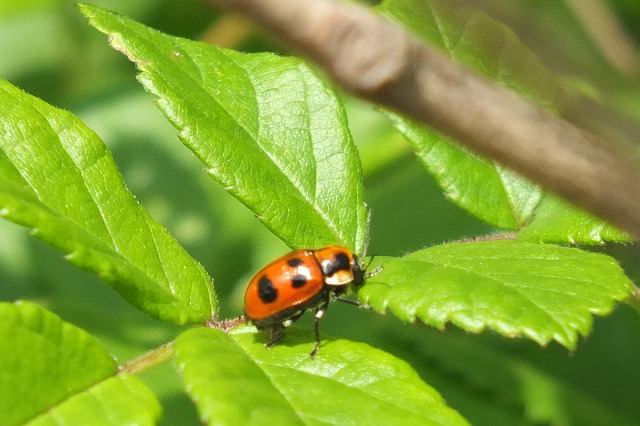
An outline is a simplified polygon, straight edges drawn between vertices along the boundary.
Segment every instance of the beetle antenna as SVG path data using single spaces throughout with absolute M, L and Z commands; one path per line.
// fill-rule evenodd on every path
M 367 278 L 374 276 L 378 274 L 383 270 L 383 266 L 382 265 L 375 268 L 374 270 L 367 272 L 368 267 L 372 264 L 376 256 L 375 255 L 371 257 L 371 258 L 367 264 L 363 266 L 364 277 Z

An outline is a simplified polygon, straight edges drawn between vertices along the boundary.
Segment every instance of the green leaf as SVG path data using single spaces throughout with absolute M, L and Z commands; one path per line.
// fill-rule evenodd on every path
M 571 248 L 507 241 L 456 243 L 434 247 L 399 258 L 376 258 L 376 262 L 384 265 L 384 271 L 372 278 L 357 292 L 360 298 L 378 312 L 389 310 L 404 321 L 412 322 L 418 319 L 441 329 L 449 321 L 468 331 L 477 332 L 488 327 L 508 337 L 525 336 L 543 345 L 553 340 L 571 349 L 575 348 L 579 334 L 586 335 L 591 329 L 593 314 L 603 315 L 611 312 L 615 301 L 628 297 L 633 287 L 617 263 L 608 256 Z
M 543 194 L 539 188 L 510 171 L 457 145 L 451 140 L 421 125 L 392 113 L 388 113 L 396 127 L 410 143 L 419 159 L 436 179 L 447 197 L 457 205 L 490 224 L 501 229 L 518 230 L 525 224 L 541 199 Z
M 336 95 L 299 59 L 279 57 L 271 54 L 243 54 L 163 34 L 130 20 L 85 4 L 81 9 L 94 27 L 109 35 L 111 44 L 137 64 L 141 72 L 139 79 L 146 89 L 159 97 L 158 105 L 178 130 L 181 140 L 207 165 L 209 173 L 230 193 L 250 208 L 266 226 L 292 247 L 315 247 L 328 244 L 338 244 L 354 248 L 360 253 L 364 247 L 366 214 L 363 198 L 362 173 L 356 149 L 352 142 L 343 108 Z
M 96 272 L 128 301 L 153 317 L 177 323 L 202 321 L 210 318 L 215 308 L 215 297 L 210 279 L 203 268 L 145 211 L 126 188 L 110 154 L 100 139 L 75 116 L 26 94 L 5 81 L 0 80 L 0 215 L 16 223 L 33 229 L 33 234 L 67 254 L 67 259 L 77 266 Z
M 388 113 L 397 128 L 411 144 L 419 159 L 435 178 L 447 197 L 457 205 L 497 228 L 520 231 L 518 238 L 525 241 L 570 243 L 579 244 L 601 244 L 606 241 L 629 242 L 633 239 L 622 231 L 584 211 L 572 206 L 556 197 L 544 194 L 541 189 L 515 173 L 469 151 L 457 145 L 451 140 L 410 120 Z
M 270 423 L 282 425 L 303 423 L 286 399 L 270 381 L 260 367 L 239 347 L 222 332 L 211 329 L 194 329 L 181 334 L 175 341 L 176 364 L 182 375 L 187 391 L 196 404 L 202 421 L 208 424 L 241 424 L 246 425 L 263 424 L 267 418 Z
M 134 378 L 129 376 L 112 377 L 119 372 L 115 361 L 104 347 L 93 337 L 84 331 L 62 321 L 59 317 L 30 302 L 0 303 L 0 357 L 0 425 L 17 425 L 33 419 L 35 424 L 124 424 L 136 419 L 146 419 L 147 425 L 151 419 L 159 417 L 160 407 L 148 389 Z M 91 421 L 85 421 L 89 415 Z
M 284 342 L 268 350 L 264 346 L 264 340 L 252 327 L 246 326 L 234 330 L 231 337 L 213 329 L 196 329 L 185 332 L 176 341 L 176 361 L 192 399 L 196 402 L 202 419 L 209 424 L 263 424 L 267 421 L 278 425 L 301 424 L 352 424 L 356 425 L 395 424 L 401 418 L 403 425 L 445 425 L 468 424 L 456 412 L 447 407 L 439 394 L 420 380 L 419 376 L 404 362 L 367 345 L 341 340 L 325 341 L 316 357 L 312 358 L 308 355 L 313 345 L 313 331 L 290 329 Z
M 556 197 L 547 195 L 536 210 L 533 219 L 518 235 L 518 240 L 538 242 L 553 241 L 575 244 L 602 244 L 606 241 L 625 242 L 633 241 L 628 234 L 573 206 Z
M 124 424 L 141 425 L 155 425 L 161 416 L 161 406 L 149 388 L 139 379 L 134 376 L 122 373 L 116 377 L 112 377 L 92 387 L 86 391 L 72 396 L 59 405 L 50 409 L 45 413 L 28 423 L 29 426 L 59 426 L 90 425 L 119 426 Z

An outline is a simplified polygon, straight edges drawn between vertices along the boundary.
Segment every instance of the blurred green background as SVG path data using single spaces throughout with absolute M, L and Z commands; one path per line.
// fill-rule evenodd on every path
M 130 189 L 158 221 L 162 223 L 213 276 L 223 317 L 241 315 L 243 289 L 254 272 L 267 262 L 288 250 L 286 246 L 260 225 L 251 212 L 221 190 L 203 171 L 204 166 L 179 142 L 176 133 L 135 79 L 135 66 L 109 46 L 105 36 L 90 28 L 71 0 L 0 0 L 0 77 L 58 107 L 72 111 L 100 135 L 111 150 Z M 640 371 L 636 368 L 640 355 L 640 322 L 636 311 L 621 305 L 611 317 L 596 319 L 593 333 L 572 354 L 555 344 L 542 349 L 527 340 L 508 340 L 489 333 L 470 336 L 452 327 L 443 332 L 418 325 L 404 325 L 393 318 L 334 304 L 322 325 L 328 335 L 368 342 L 406 359 L 447 401 L 475 424 L 634 424 L 640 416 Z M 368 104 L 345 98 L 350 124 L 361 154 L 365 176 L 365 197 L 373 212 L 369 254 L 398 255 L 449 240 L 489 233 L 493 230 L 448 202 L 385 117 Z M 181 329 L 155 321 L 134 309 L 94 276 L 67 264 L 60 253 L 29 236 L 26 230 L 2 220 L 0 230 L 0 300 L 31 299 L 98 337 L 122 363 L 172 339 Z M 609 64 L 563 1 L 477 1 L 478 5 L 511 25 L 552 70 L 586 78 L 610 96 L 613 104 L 638 114 L 637 98 L 626 99 L 628 85 L 638 86 L 638 72 L 626 79 Z M 92 1 L 169 34 L 206 41 L 247 52 L 268 50 L 287 53 L 276 41 L 239 16 L 222 13 L 198 1 Z M 177 375 L 169 364 L 142 376 L 160 396 L 164 409 L 163 424 L 199 424 L 194 410 L 179 388 Z M 631 37 L 638 46 L 640 13 L 636 0 L 609 2 Z M 638 278 L 638 250 L 633 246 L 606 247 L 622 261 L 632 278 Z M 309 317 L 300 326 L 310 326 Z

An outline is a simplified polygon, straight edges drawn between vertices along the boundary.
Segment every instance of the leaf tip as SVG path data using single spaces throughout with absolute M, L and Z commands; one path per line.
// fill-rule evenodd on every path
M 87 3 L 79 3 L 76 5 L 80 11 L 84 16 L 88 18 L 92 18 L 95 14 L 96 10 L 98 9 L 97 7 Z

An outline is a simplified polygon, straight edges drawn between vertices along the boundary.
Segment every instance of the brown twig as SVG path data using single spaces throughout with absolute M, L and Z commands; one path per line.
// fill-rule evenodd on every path
M 209 0 L 245 14 L 284 40 L 294 49 L 313 60 L 325 69 L 339 85 L 357 95 L 400 112 L 434 128 L 476 151 L 505 165 L 589 211 L 617 225 L 636 237 L 640 237 L 640 169 L 635 159 L 623 149 L 582 130 L 505 89 L 490 82 L 451 60 L 434 48 L 426 45 L 401 27 L 358 5 L 341 3 L 333 0 Z

